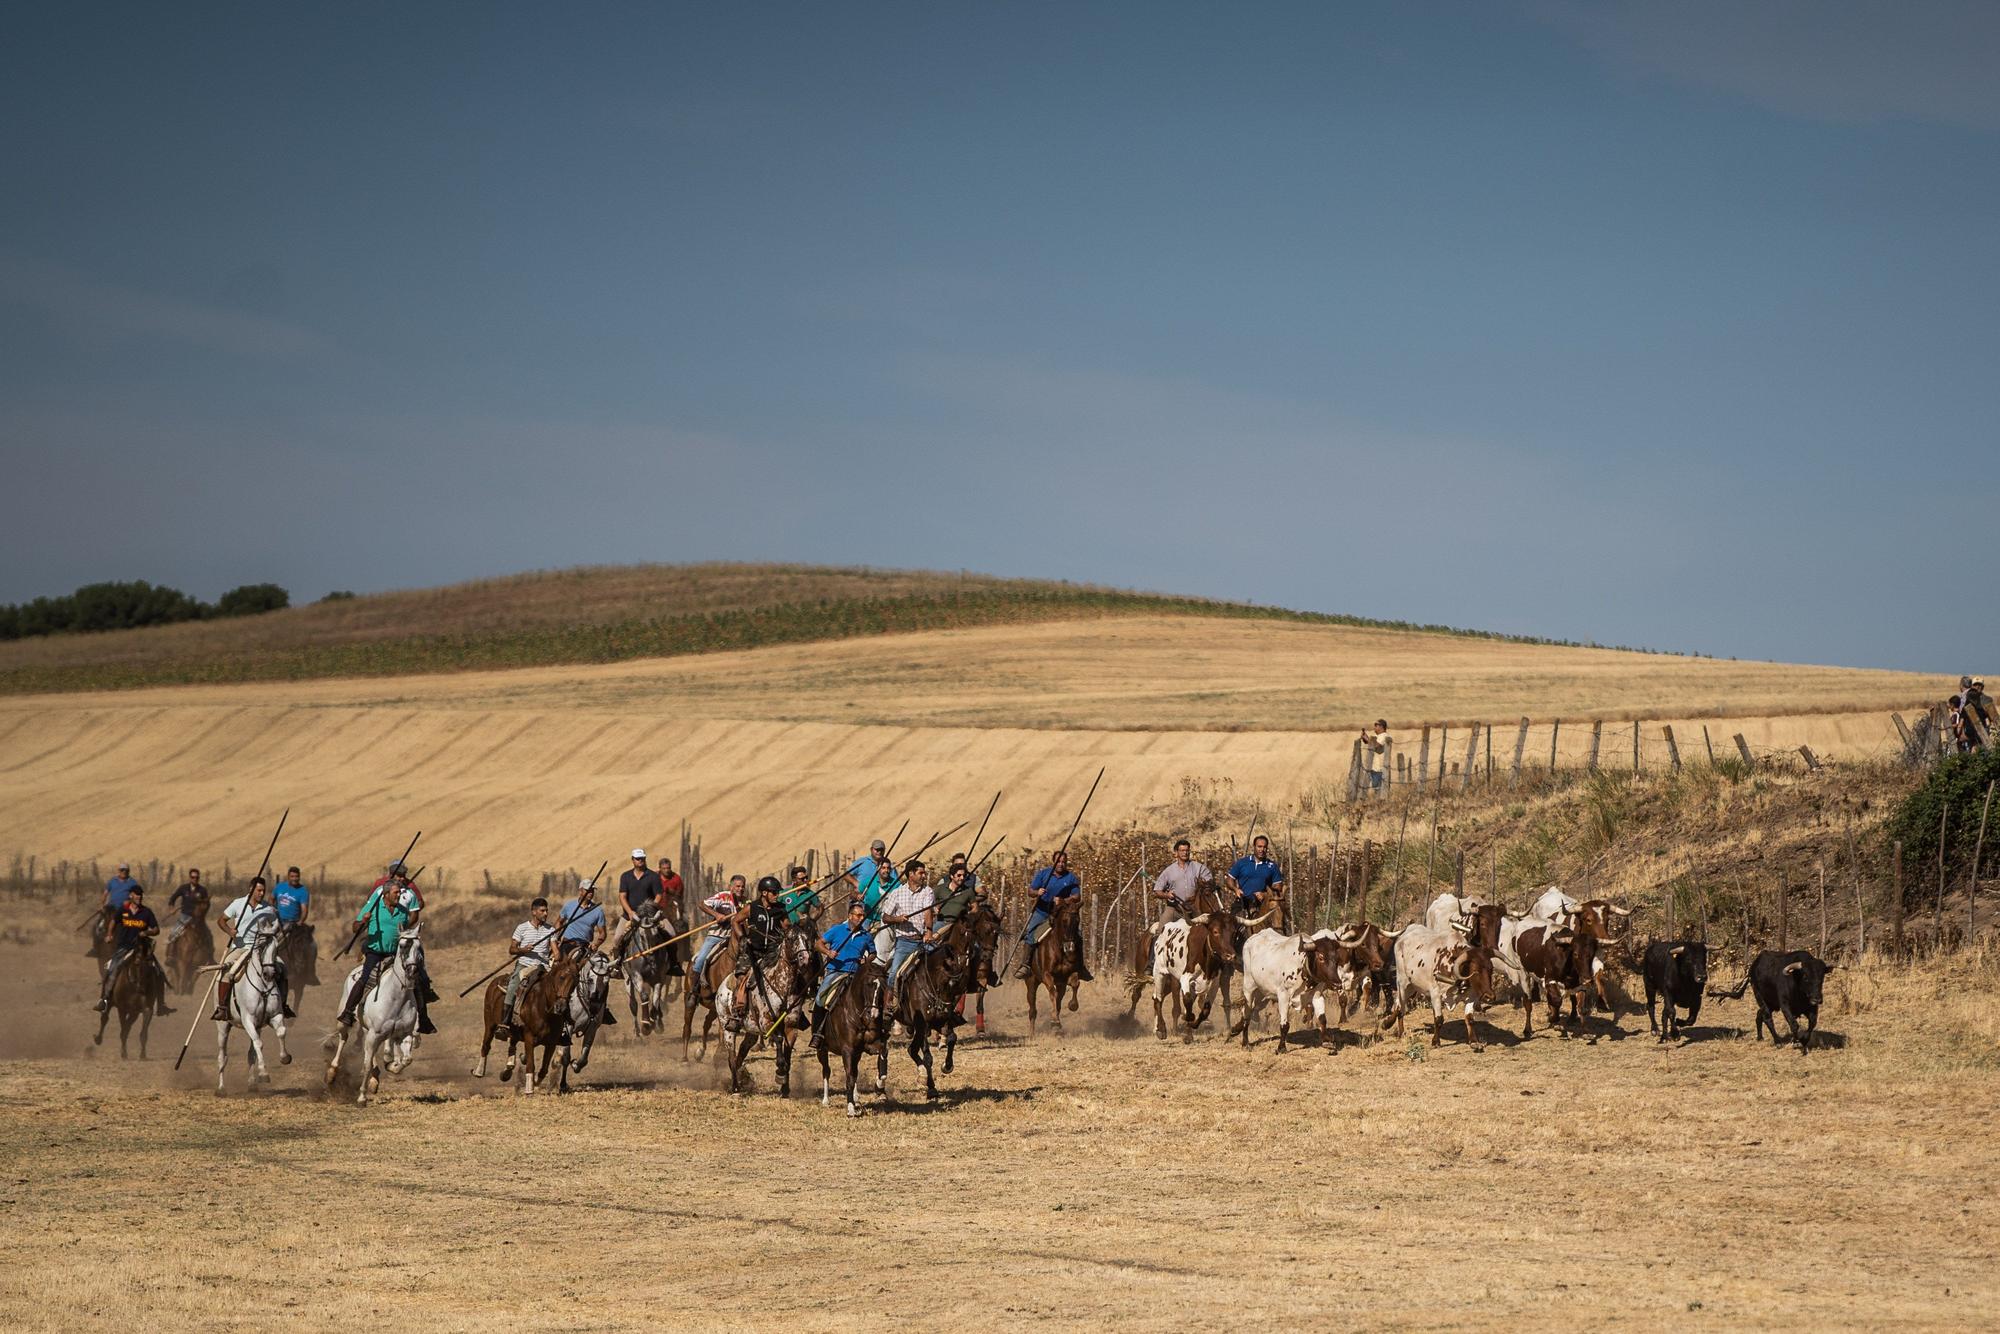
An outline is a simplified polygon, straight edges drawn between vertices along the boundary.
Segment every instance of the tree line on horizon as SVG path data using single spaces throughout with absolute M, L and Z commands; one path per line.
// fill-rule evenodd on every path
M 70 633 L 90 633 L 203 620 L 256 615 L 289 607 L 289 591 L 273 583 L 247 584 L 228 590 L 213 603 L 204 602 L 176 588 L 138 580 L 103 582 L 82 586 L 69 595 L 36 598 L 21 604 L 0 604 L 0 641 Z

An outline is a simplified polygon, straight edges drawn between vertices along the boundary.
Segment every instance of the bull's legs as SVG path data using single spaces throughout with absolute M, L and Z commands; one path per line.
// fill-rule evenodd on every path
M 1817 1026 L 1817 1006 L 1806 1011 L 1807 1027 L 1800 1039 L 1800 1047 L 1802 1054 L 1809 1050 Z M 143 1054 L 143 1038 L 142 1040 L 142 1056 Z
M 1276 1051 L 1281 1054 L 1286 1051 L 1290 1022 L 1290 1005 L 1288 996 L 1282 990 L 1276 997 L 1278 1032 Z
M 1164 989 L 1156 978 L 1153 1005 L 1155 1016 L 1155 1030 L 1156 1038 L 1163 1040 L 1167 1037 L 1167 1030 L 1164 1020 Z
M 1788 1036 L 1777 1044 L 1797 1043 L 1803 1052 L 1806 1046 L 1801 1036 L 1796 1014 L 1788 1002 L 1781 1002 L 1780 1012 L 1787 1022 Z M 1775 1039 L 1776 1033 L 1775 1022 L 1771 1028 Z
M 1466 1031 L 1466 1039 L 1468 1044 L 1476 1052 L 1482 1049 L 1476 1038 L 1473 1023 L 1474 1003 L 1469 999 L 1464 1002 L 1463 1009 L 1463 1019 Z

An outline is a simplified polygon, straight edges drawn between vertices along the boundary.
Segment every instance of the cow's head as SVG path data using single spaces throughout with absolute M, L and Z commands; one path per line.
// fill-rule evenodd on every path
M 1443 971 L 1452 982 L 1465 989 L 1467 994 L 1483 1004 L 1491 1003 L 1493 987 L 1492 954 L 1474 945 L 1460 944 L 1450 947 L 1443 961 Z
M 1698 994 L 1706 984 L 1708 946 L 1700 941 L 1683 941 L 1671 945 L 1668 952 L 1672 962 L 1670 966 L 1674 975 L 1684 991 L 1693 994 Z
M 1459 916 L 1452 924 L 1452 929 L 1468 944 L 1491 953 L 1498 949 L 1501 923 L 1509 915 L 1503 905 L 1471 900 L 1466 900 Z

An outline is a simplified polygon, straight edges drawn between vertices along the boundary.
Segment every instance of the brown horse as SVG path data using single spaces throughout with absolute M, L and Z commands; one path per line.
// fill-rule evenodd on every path
M 962 1021 L 955 1011 L 973 976 L 971 922 L 963 920 L 953 924 L 929 952 L 916 955 L 907 963 L 897 981 L 893 1012 L 884 1017 L 902 1026 L 909 1040 L 907 1049 L 912 1061 L 924 1070 L 927 1099 L 937 1098 L 930 1039 L 931 1031 L 949 1032 Z M 886 1094 L 888 1044 L 886 1031 L 878 1058 L 878 1089 Z
M 1053 997 L 1055 1030 L 1061 1033 L 1064 992 L 1068 988 L 1068 1008 L 1073 1012 L 1077 1009 L 1083 963 L 1083 954 L 1079 926 L 1082 897 L 1075 896 L 1059 900 L 1047 924 L 1049 929 L 1038 943 L 1023 946 L 1031 950 L 1026 982 L 1030 1035 L 1034 1032 L 1037 1019 L 1037 992 L 1045 986 Z
M 984 997 L 986 989 L 1000 985 L 998 962 L 1002 920 L 999 911 L 988 903 L 977 903 L 960 920 L 968 932 L 968 972 L 959 996 L 954 1006 L 954 1012 L 961 1020 L 964 1016 L 966 996 L 977 996 L 978 1032 L 984 1029 Z M 945 1053 L 942 1072 L 950 1075 L 954 1069 L 957 1023 L 945 1029 Z
M 746 915 L 740 911 L 732 922 L 730 938 L 710 952 L 701 978 L 693 976 L 691 963 L 684 990 L 683 1043 L 683 1060 L 687 1061 L 695 1014 L 698 1008 L 705 1011 L 702 1022 L 700 1058 L 707 1058 L 711 1032 L 716 1022 L 714 998 L 722 982 L 732 975 L 740 925 Z
M 512 1079 L 516 1066 L 516 1048 L 520 1048 L 521 1093 L 532 1094 L 537 1077 L 545 1081 L 556 1048 L 568 1046 L 570 998 L 576 987 L 586 950 L 570 950 L 517 993 L 514 1020 L 508 1031 L 507 1061 L 498 1078 L 504 1083 Z M 490 1048 L 504 1016 L 505 976 L 497 976 L 488 983 L 484 998 L 484 1028 L 479 1059 L 471 1072 L 476 1078 L 485 1076 Z M 566 1054 L 558 1078 L 558 1092 L 565 1092 L 569 1062 Z M 534 1056 L 537 1046 L 542 1053 L 539 1075 L 534 1068 Z
M 317 973 L 318 949 L 313 925 L 305 922 L 295 922 L 282 927 L 276 955 L 284 966 L 287 983 L 292 993 L 289 1002 L 295 1010 L 303 1003 L 303 992 L 306 986 L 319 984 Z
M 170 987 L 181 996 L 191 994 L 197 983 L 203 980 L 200 970 L 215 961 L 214 937 L 204 917 L 198 915 L 166 943 L 165 965 Z
M 862 1053 L 880 1042 L 875 1016 L 877 991 L 886 983 L 886 969 L 872 951 L 863 956 L 856 972 L 847 978 L 822 1020 L 813 1042 L 822 1070 L 822 1106 L 829 1104 L 831 1058 L 837 1053 L 845 1066 L 846 1110 L 850 1118 L 862 1115 L 855 1096 Z
M 110 999 L 120 1018 L 120 1059 L 128 1058 L 127 1039 L 135 1020 L 140 1022 L 140 1059 L 145 1059 L 151 1019 L 155 1005 L 165 998 L 162 980 L 157 970 L 150 939 L 142 937 L 121 966 L 112 986 Z M 94 1039 L 94 1043 L 101 1046 L 110 1017 L 110 1011 L 100 1014 L 100 1025 Z
M 810 929 L 793 923 L 784 931 L 777 959 L 768 967 L 753 966 L 742 979 L 731 978 L 718 998 L 718 1007 L 737 1023 L 738 1038 L 728 1046 L 731 1094 L 740 1091 L 743 1068 L 752 1049 L 768 1040 L 774 1044 L 778 1093 L 788 1098 L 791 1061 L 798 1031 L 811 1026 L 803 1010 L 812 1000 L 819 978 L 821 962 Z

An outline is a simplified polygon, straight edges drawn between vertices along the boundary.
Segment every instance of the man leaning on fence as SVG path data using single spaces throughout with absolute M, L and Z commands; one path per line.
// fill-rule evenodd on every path
M 1392 739 L 1387 730 L 1386 720 L 1378 719 L 1371 730 L 1365 728 L 1361 733 L 1361 738 L 1369 792 L 1380 795 L 1383 791 L 1388 766 Z

